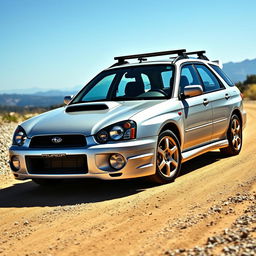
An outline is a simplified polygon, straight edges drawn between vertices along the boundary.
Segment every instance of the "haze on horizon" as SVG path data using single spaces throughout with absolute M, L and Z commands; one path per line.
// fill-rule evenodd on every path
M 100 71 L 114 63 L 113 57 L 119 55 L 185 48 L 189 50 L 206 50 L 209 59 L 219 59 L 223 62 L 238 62 L 248 59 L 256 58 L 255 44 L 256 36 L 254 32 L 256 23 L 254 18 L 256 6 L 256 0 L 210 1 L 201 0 L 193 1 L 185 0 L 181 2 L 164 0 L 157 1 L 133 0 L 126 2 L 115 0 L 104 1 L 96 0 L 92 2 L 79 0 L 70 1 L 66 0 L 59 1 L 55 0 L 12 0 L 8 1 L 0 0 L 0 31 L 1 35 L 0 46 L 0 91 L 7 90 L 25 90 L 29 88 L 40 88 L 62 90 L 72 89 L 83 85 Z

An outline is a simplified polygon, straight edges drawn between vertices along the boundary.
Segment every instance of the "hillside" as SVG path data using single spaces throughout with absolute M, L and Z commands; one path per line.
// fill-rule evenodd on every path
M 34 88 L 23 90 L 23 95 L 21 90 L 16 90 L 16 93 L 12 93 L 14 90 L 0 90 L 0 106 L 12 106 L 25 107 L 23 106 L 30 107 L 48 107 L 52 105 L 58 105 L 63 103 L 63 99 L 65 95 L 73 95 L 77 93 L 82 87 L 81 85 L 74 87 L 71 91 L 66 90 L 62 90 L 54 89 L 50 90 L 39 88 L 37 88 L 38 91 Z M 223 69 L 228 75 L 235 83 L 241 81 L 241 82 L 245 80 L 247 75 L 256 74 L 256 59 L 248 60 L 249 59 L 239 62 L 230 62 L 223 64 Z
M 248 59 L 241 62 L 230 62 L 223 64 L 223 69 L 235 83 L 241 81 L 241 82 L 245 80 L 247 75 L 249 75 L 256 74 L 256 59 L 248 60 Z
M 63 103 L 63 96 L 40 96 L 36 95 L 16 94 L 0 94 L 0 106 L 7 106 L 34 107 L 46 107 L 54 105 L 59 105 Z

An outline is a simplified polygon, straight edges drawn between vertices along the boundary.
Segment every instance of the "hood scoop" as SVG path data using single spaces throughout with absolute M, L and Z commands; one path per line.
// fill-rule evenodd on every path
M 89 111 L 91 111 L 104 110 L 109 109 L 108 105 L 104 104 L 84 104 L 82 105 L 73 105 L 67 106 L 65 111 L 68 113 L 71 112 Z

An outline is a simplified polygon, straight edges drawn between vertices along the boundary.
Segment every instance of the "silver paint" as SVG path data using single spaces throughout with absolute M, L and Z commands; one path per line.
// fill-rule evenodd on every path
M 227 139 L 226 134 L 232 112 L 237 109 L 241 114 L 244 128 L 246 121 L 246 114 L 243 107 L 239 90 L 235 87 L 229 87 L 225 82 L 209 65 L 210 61 L 186 59 L 175 62 L 176 68 L 173 93 L 171 99 L 162 100 L 102 102 L 108 105 L 108 110 L 75 112 L 65 112 L 66 106 L 42 114 L 25 121 L 21 125 L 26 131 L 28 138 L 23 146 L 11 146 L 9 152 L 10 158 L 15 155 L 19 157 L 21 167 L 19 171 L 14 173 L 17 179 L 42 178 L 88 178 L 111 179 L 123 179 L 147 176 L 155 173 L 156 167 L 156 148 L 159 134 L 164 126 L 168 124 L 175 125 L 179 131 L 182 156 L 184 162 L 207 151 L 227 146 Z M 223 90 L 200 95 L 182 100 L 178 98 L 178 90 L 180 78 L 180 66 L 187 62 L 191 63 L 200 61 L 209 67 L 225 86 Z M 60 155 L 83 155 L 87 155 L 88 169 L 88 174 L 55 174 L 51 175 L 29 174 L 26 165 L 25 156 L 32 156 L 52 157 Z M 128 141 L 109 142 L 105 144 L 98 144 L 92 136 L 105 127 L 123 120 L 134 120 L 137 125 L 137 134 L 136 139 Z M 29 144 L 33 136 L 46 135 L 60 136 L 66 134 L 82 134 L 86 137 L 87 146 L 79 148 L 29 148 Z M 109 156 L 114 153 L 122 154 L 126 160 L 126 164 L 123 169 L 117 171 L 110 168 L 108 162 Z M 147 62 L 143 65 L 160 64 L 171 64 L 171 60 L 159 62 Z M 125 67 L 142 65 L 138 63 L 134 64 L 122 65 Z M 110 176 L 113 174 L 121 174 L 121 176 Z M 90 105 L 98 103 L 81 103 Z M 226 93 L 231 97 L 225 98 Z M 119 67 L 111 67 L 114 69 Z

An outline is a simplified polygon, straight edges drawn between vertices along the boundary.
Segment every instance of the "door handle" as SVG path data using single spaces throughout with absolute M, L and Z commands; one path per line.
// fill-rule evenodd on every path
M 230 98 L 230 95 L 227 93 L 226 92 L 225 97 L 227 100 Z
M 206 97 L 203 101 L 204 106 L 205 105 L 209 104 L 209 102 L 207 98 Z

